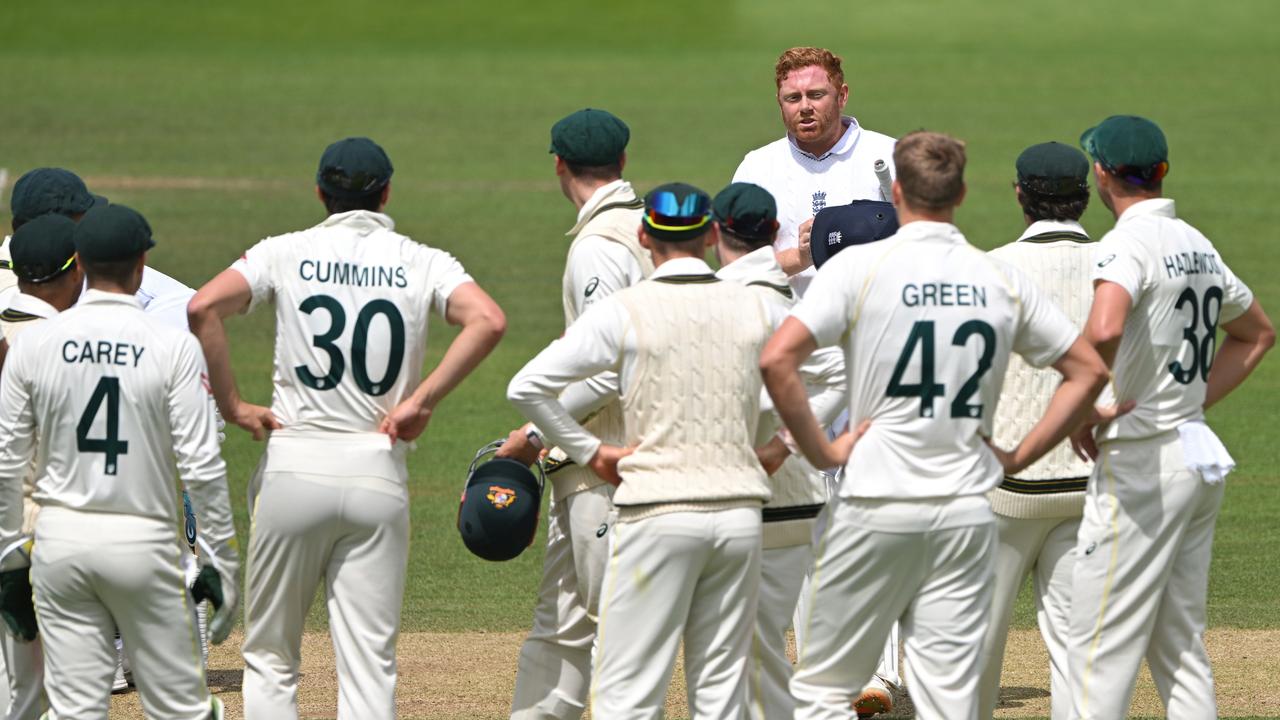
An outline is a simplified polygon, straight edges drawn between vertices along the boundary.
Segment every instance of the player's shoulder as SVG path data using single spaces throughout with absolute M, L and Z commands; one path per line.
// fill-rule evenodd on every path
M 886 150 L 892 151 L 896 144 L 897 139 L 889 135 L 861 126 L 861 134 L 859 138 L 859 145 L 865 144 L 869 149 Z
M 763 185 L 771 179 L 772 170 L 783 161 L 791 159 L 791 149 L 789 140 L 785 136 L 748 152 L 744 156 L 734 177 L 734 181 L 749 182 Z

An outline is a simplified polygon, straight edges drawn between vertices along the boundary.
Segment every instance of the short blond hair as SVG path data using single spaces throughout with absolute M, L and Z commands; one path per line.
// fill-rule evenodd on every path
M 844 83 L 844 75 L 842 69 L 842 59 L 838 56 L 823 48 L 809 47 L 795 47 L 782 52 L 775 66 L 776 82 L 778 89 L 787 75 L 793 71 L 812 66 L 822 67 L 826 72 L 828 77 L 836 88 L 840 88 Z
M 920 130 L 909 133 L 898 140 L 893 155 L 898 180 L 905 202 L 913 208 L 934 211 L 947 209 L 957 204 L 962 196 L 964 188 L 963 176 L 966 160 L 964 142 L 945 134 Z

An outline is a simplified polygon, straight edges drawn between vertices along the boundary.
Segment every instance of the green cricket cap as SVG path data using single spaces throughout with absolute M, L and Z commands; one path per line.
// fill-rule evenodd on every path
M 37 168 L 26 173 L 15 183 L 11 197 L 11 211 L 15 221 L 23 223 L 48 213 L 56 213 L 69 216 L 86 212 L 96 205 L 106 205 L 107 199 L 90 193 L 81 178 L 71 171 L 61 168 Z
M 1048 142 L 1031 146 L 1023 151 L 1016 160 L 1017 181 L 1024 189 L 1041 195 L 1060 196 L 1072 196 L 1088 193 L 1088 178 L 1090 163 L 1082 152 L 1063 143 Z
M 1152 121 L 1138 116 L 1114 115 L 1082 133 L 1080 140 L 1082 148 L 1109 172 L 1138 185 L 1144 185 L 1158 181 L 1166 175 L 1169 169 L 1167 141 L 1161 129 Z
M 383 148 L 367 137 L 350 137 L 333 143 L 326 148 L 320 160 L 316 178 L 317 185 L 329 196 L 344 199 L 356 199 L 380 192 L 389 182 L 394 171 L 392 163 Z
M 680 241 L 689 240 L 702 236 L 709 230 L 711 221 L 711 198 L 699 188 L 683 183 L 670 183 L 659 186 L 646 195 L 644 201 L 644 215 L 642 222 L 645 233 L 651 237 L 667 241 Z
M 109 205 L 93 208 L 87 212 L 77 225 L 73 236 L 76 250 L 82 260 L 93 262 L 108 262 L 134 259 L 155 245 L 150 226 L 144 217 L 136 211 L 123 205 Z
M 21 281 L 40 283 L 51 281 L 73 267 L 76 250 L 73 237 L 77 224 L 66 216 L 50 212 L 25 223 L 14 232 L 10 241 L 11 268 Z
M 613 114 L 603 110 L 587 108 L 573 113 L 555 123 L 551 130 L 550 152 L 555 154 L 567 162 L 577 165 L 598 167 L 617 163 L 629 142 L 630 132 L 628 126 Z
M 723 230 L 749 241 L 772 241 L 779 226 L 777 219 L 777 205 L 774 197 L 767 190 L 753 183 L 737 182 L 731 184 L 718 193 L 712 203 L 713 217 Z

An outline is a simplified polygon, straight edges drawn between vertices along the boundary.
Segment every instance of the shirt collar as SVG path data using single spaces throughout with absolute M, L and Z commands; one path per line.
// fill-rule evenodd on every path
M 342 226 L 356 230 L 362 235 L 367 235 L 381 229 L 394 230 L 395 224 L 391 217 L 382 213 L 364 210 L 354 210 L 352 211 L 330 215 L 316 227 L 331 227 Z
M 1070 220 L 1038 220 L 1029 225 L 1018 239 L 1019 242 L 1035 236 L 1050 233 L 1060 233 L 1067 232 L 1080 234 L 1088 237 L 1087 233 L 1079 222 Z
M 827 159 L 833 155 L 840 156 L 846 155 L 852 152 L 860 136 L 861 129 L 856 118 L 849 116 L 842 116 L 840 121 L 846 130 L 833 147 L 820 156 L 808 152 L 799 148 L 790 132 L 787 136 L 794 150 L 808 157 L 821 161 Z
M 1176 217 L 1174 200 L 1170 198 L 1153 198 L 1137 202 L 1124 211 L 1117 220 L 1118 223 L 1144 215 L 1152 215 L 1172 218 Z
M 751 282 L 763 282 L 779 285 L 787 285 L 788 278 L 777 262 L 775 253 L 772 246 L 766 246 L 745 255 L 721 268 L 715 274 L 722 279 L 746 283 Z
M 81 295 L 76 306 L 89 305 L 108 305 L 115 304 L 131 306 L 140 310 L 142 306 L 135 296 L 103 291 L 95 289 L 86 289 Z
M 619 179 L 598 187 L 578 212 L 576 223 L 565 235 L 571 236 L 576 235 L 591 218 L 596 211 L 610 201 L 619 201 L 624 202 L 634 200 L 636 196 L 629 182 Z
M 47 319 L 58 315 L 58 310 L 40 298 L 19 291 L 13 295 L 10 301 L 9 309 Z
M 708 264 L 700 258 L 688 257 L 682 257 L 669 260 L 657 267 L 650 277 L 652 279 L 676 275 L 710 275 L 714 273 Z
M 901 226 L 894 237 L 917 241 L 939 241 L 951 243 L 963 243 L 968 241 L 954 224 L 932 221 L 912 221 Z

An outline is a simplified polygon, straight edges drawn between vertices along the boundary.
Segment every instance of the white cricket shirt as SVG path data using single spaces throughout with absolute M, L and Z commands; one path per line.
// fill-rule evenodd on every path
M 4 541 L 14 537 L 20 524 L 12 513 L 20 510 L 21 479 L 34 452 L 39 469 L 34 498 L 42 508 L 59 507 L 73 510 L 131 515 L 139 519 L 138 539 L 172 540 L 175 534 L 174 518 L 179 517 L 173 480 L 175 455 L 179 475 L 198 505 L 204 509 L 210 536 L 222 538 L 232 536 L 223 462 L 202 376 L 206 371 L 202 352 L 194 336 L 146 315 L 134 297 L 87 290 L 78 305 L 21 333 L 11 348 L 0 384 L 0 522 Z
M 1206 383 L 1216 346 L 1216 328 L 1220 323 L 1232 321 L 1244 313 L 1254 301 L 1252 292 L 1227 266 L 1208 239 L 1196 229 L 1176 217 L 1174 200 L 1159 197 L 1134 204 L 1119 217 L 1114 228 L 1103 237 L 1094 253 L 1093 281 L 1114 282 L 1128 292 L 1133 301 L 1113 367 L 1114 396 L 1120 401 L 1135 400 L 1136 409 L 1109 424 L 1098 439 L 1134 439 L 1155 436 L 1202 417 Z
M 974 248 L 952 224 L 913 221 L 887 240 L 846 249 L 825 266 L 792 314 L 810 330 L 820 347 L 840 344 L 844 350 L 850 396 L 850 427 L 870 419 L 870 429 L 853 449 L 839 493 L 841 497 L 904 500 L 944 499 L 985 494 L 1000 482 L 1003 467 L 981 439 L 989 435 L 1010 351 L 1016 352 L 1037 368 L 1054 363 L 1079 335 L 1064 315 L 1046 299 L 1022 273 Z
M 774 245 L 775 251 L 798 247 L 798 227 L 825 207 L 843 205 L 861 199 L 882 200 L 880 185 L 874 171 L 875 162 L 882 159 L 894 174 L 893 153 L 896 140 L 889 136 L 862 128 L 854 117 L 844 116 L 841 121 L 847 129 L 833 148 L 821 156 L 815 156 L 800 149 L 789 135 L 748 153 L 734 174 L 733 181 L 754 183 L 768 190 L 777 203 L 779 228 Z M 797 294 L 803 296 L 817 272 L 812 266 L 789 279 Z
M 332 215 L 313 228 L 262 240 L 231 266 L 247 280 L 252 292 L 251 311 L 264 301 L 275 303 L 276 319 L 272 411 L 285 427 L 272 434 L 268 457 L 271 464 L 287 460 L 296 471 L 330 462 L 315 452 L 273 454 L 274 443 L 293 437 L 307 437 L 316 433 L 365 434 L 375 457 L 391 448 L 387 437 L 378 433 L 380 421 L 418 385 L 425 355 L 428 319 L 433 311 L 444 317 L 449 297 L 457 287 L 472 280 L 452 254 L 425 246 L 395 232 L 393 220 L 383 213 L 354 211 Z

